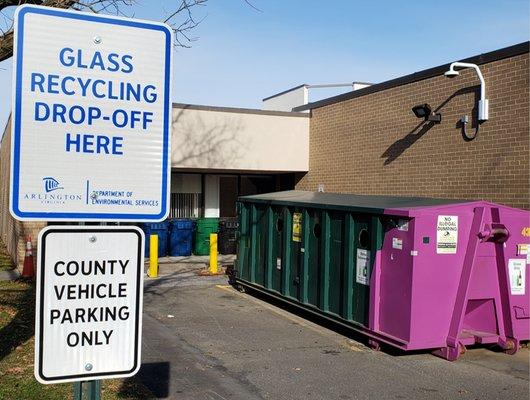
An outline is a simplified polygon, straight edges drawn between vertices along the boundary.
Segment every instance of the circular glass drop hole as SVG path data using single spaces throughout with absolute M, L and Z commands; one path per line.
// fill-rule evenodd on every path
M 321 235 L 321 225 L 319 223 L 315 223 L 314 227 L 313 228 L 313 233 L 316 238 L 319 238 Z
M 368 230 L 363 228 L 363 229 L 360 230 L 358 239 L 359 243 L 359 247 L 364 248 L 369 248 L 370 238 L 368 231 Z
M 283 220 L 282 218 L 278 218 L 276 222 L 276 229 L 278 232 L 282 232 L 284 223 L 283 224 Z

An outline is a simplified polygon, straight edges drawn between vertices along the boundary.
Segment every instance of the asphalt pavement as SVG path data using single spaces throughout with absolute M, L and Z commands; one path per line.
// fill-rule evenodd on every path
M 202 277 L 196 274 L 204 266 L 208 258 L 163 259 L 158 279 L 145 279 L 142 367 L 138 376 L 157 398 L 166 399 L 357 399 L 493 399 L 529 399 L 529 351 L 525 347 L 513 356 L 483 348 L 470 349 L 457 362 L 449 362 L 425 352 L 407 354 L 391 351 L 373 351 L 365 345 L 362 338 L 346 336 L 326 326 L 302 318 L 294 313 L 246 293 L 241 293 L 228 286 L 226 276 Z M 221 257 L 221 262 L 230 263 L 231 257 Z

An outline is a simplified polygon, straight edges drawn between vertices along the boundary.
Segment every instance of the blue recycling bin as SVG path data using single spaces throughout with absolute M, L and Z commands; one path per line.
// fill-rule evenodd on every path
M 168 220 L 163 222 L 155 223 L 145 223 L 141 226 L 145 234 L 145 257 L 149 258 L 150 244 L 150 238 L 151 234 L 158 234 L 158 257 L 166 257 L 168 254 L 168 238 L 169 224 Z
M 178 219 L 170 221 L 169 238 L 169 256 L 189 256 L 192 254 L 193 240 L 193 233 L 195 229 L 195 221 L 188 219 Z

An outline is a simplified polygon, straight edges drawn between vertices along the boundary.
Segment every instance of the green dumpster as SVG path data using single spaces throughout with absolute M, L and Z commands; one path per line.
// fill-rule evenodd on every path
M 195 236 L 194 255 L 209 255 L 210 249 L 210 233 L 217 233 L 218 229 L 219 219 L 217 218 L 201 218 L 197 220 L 196 227 Z
M 376 251 L 381 248 L 383 235 L 382 218 L 378 213 L 364 213 L 352 206 L 330 205 L 337 199 L 327 196 L 319 200 L 310 198 L 312 194 L 293 191 L 243 197 L 239 199 L 238 208 L 239 214 L 238 251 L 236 265 L 236 283 L 268 293 L 296 305 L 357 326 L 368 326 L 369 278 Z

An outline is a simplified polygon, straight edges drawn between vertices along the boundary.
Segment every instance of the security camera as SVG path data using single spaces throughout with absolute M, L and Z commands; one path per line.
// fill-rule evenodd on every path
M 444 73 L 445 76 L 449 78 L 453 78 L 459 75 L 459 72 L 455 70 L 451 69 Z
M 478 119 L 480 122 L 488 120 L 489 116 L 489 102 L 485 95 L 485 83 L 484 78 L 481 72 L 479 67 L 475 64 L 462 62 L 454 62 L 449 65 L 449 70 L 444 73 L 445 76 L 449 78 L 453 78 L 459 75 L 459 72 L 454 69 L 457 68 L 471 68 L 475 69 L 481 83 L 480 92 L 480 99 L 478 103 Z

